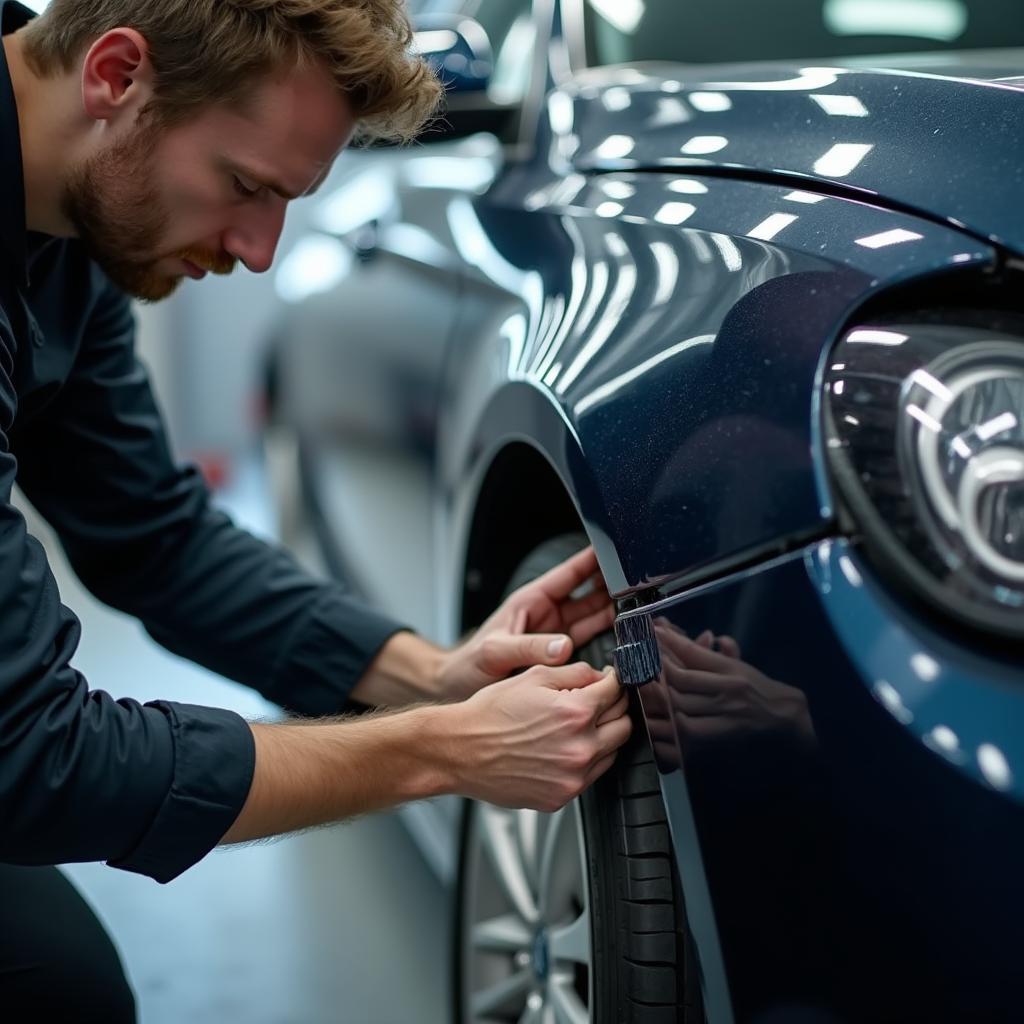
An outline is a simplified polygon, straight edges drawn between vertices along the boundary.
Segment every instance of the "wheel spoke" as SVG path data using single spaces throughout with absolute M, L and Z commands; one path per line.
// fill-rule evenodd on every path
M 553 976 L 548 986 L 549 998 L 549 1004 L 554 1012 L 554 1021 L 558 1024 L 590 1024 L 590 1015 L 587 1008 L 580 999 L 570 979 Z
M 550 950 L 552 958 L 555 962 L 570 962 L 590 965 L 591 959 L 591 943 L 589 913 L 586 909 L 575 921 L 565 926 L 551 929 L 549 935 Z
M 475 949 L 487 951 L 512 953 L 528 949 L 532 940 L 532 933 L 517 912 L 474 924 L 472 928 L 471 943 Z
M 540 915 L 543 920 L 550 920 L 553 914 L 558 912 L 555 906 L 556 898 L 565 896 L 564 892 L 555 893 L 555 889 L 563 879 L 555 877 L 559 864 L 559 858 L 564 830 L 575 827 L 575 807 L 570 804 L 548 816 L 547 828 L 544 834 L 540 862 L 540 872 L 538 890 L 538 902 Z
M 495 870 L 498 881 L 506 898 L 514 910 L 527 924 L 534 925 L 538 919 L 537 904 L 531 889 L 516 837 L 511 813 L 482 803 L 480 807 L 480 817 L 483 841 Z
M 539 870 L 539 835 L 540 813 L 530 809 L 521 809 L 516 812 L 517 835 L 522 859 L 528 879 L 533 890 L 537 890 Z
M 482 1017 L 499 1014 L 507 1015 L 515 1013 L 523 1008 L 534 980 L 532 971 L 524 969 L 487 988 L 474 992 L 471 997 L 472 1013 L 474 1017 Z

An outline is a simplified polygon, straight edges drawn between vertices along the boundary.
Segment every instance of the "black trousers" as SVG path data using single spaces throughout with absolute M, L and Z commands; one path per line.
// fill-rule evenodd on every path
M 55 867 L 24 867 L 0 864 L 0 1019 L 7 1024 L 48 1020 L 61 1024 L 135 1024 L 135 1000 L 118 955 L 107 932 L 70 881 Z

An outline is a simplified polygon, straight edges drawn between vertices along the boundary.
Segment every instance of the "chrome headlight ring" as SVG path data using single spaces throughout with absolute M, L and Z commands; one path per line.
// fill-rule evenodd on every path
M 965 622 L 1012 637 L 1024 637 L 1024 325 L 1007 332 L 948 323 L 887 323 L 850 329 L 831 355 L 826 381 L 825 415 L 831 467 L 837 484 L 859 529 L 883 570 L 893 570 L 925 598 Z

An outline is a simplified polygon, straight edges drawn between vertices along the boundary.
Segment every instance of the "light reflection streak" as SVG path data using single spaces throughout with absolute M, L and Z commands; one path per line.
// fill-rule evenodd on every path
M 895 229 L 855 240 L 858 245 L 871 249 L 876 249 L 892 245 L 920 239 L 924 237 L 921 234 L 904 229 Z
M 563 91 L 553 91 L 548 99 L 548 116 L 552 130 L 557 134 L 562 135 L 570 133 L 573 129 L 574 121 L 574 106 L 572 98 Z
M 644 15 L 646 9 L 644 0 L 588 0 L 592 8 L 611 25 L 624 34 L 631 34 L 636 31 Z
M 771 215 L 747 233 L 749 238 L 768 241 L 773 239 L 784 229 L 800 218 L 796 215 L 780 213 L 776 213 Z
M 660 209 L 655 213 L 654 218 L 657 222 L 673 226 L 682 224 L 697 211 L 693 204 L 681 202 L 669 202 L 662 205 Z
M 911 403 L 906 406 L 906 412 L 928 429 L 936 433 L 940 433 L 942 429 L 941 423 L 927 413 L 915 404 Z
M 579 337 L 585 336 L 596 316 L 600 307 L 606 296 L 610 280 L 609 266 L 605 260 L 598 260 L 591 265 L 589 275 L 581 256 L 582 270 L 582 291 L 585 295 L 585 301 L 576 319 L 567 315 L 564 333 L 560 332 L 559 348 L 564 343 L 570 329 Z M 546 361 L 548 366 L 558 353 L 558 348 L 552 344 L 551 352 Z M 547 379 L 546 367 L 542 362 L 537 375 Z M 576 286 L 575 265 L 574 260 L 574 290 Z
M 735 272 L 742 269 L 742 257 L 738 248 L 729 236 L 718 233 L 712 233 L 709 238 L 718 250 L 728 271 Z
M 711 344 L 715 341 L 716 335 L 701 335 L 676 344 L 639 364 L 635 367 L 596 388 L 574 406 L 574 415 L 578 416 L 602 402 L 661 363 L 683 352 L 698 346 Z
M 562 222 L 567 235 L 572 243 L 573 255 L 570 271 L 570 294 L 565 314 L 554 336 L 544 345 L 538 348 L 534 361 L 532 372 L 536 377 L 545 378 L 553 360 L 557 357 L 569 333 L 576 323 L 576 319 L 587 293 L 589 277 L 584 242 L 575 218 L 565 217 Z M 598 266 L 604 267 L 606 280 L 608 271 L 601 260 L 594 265 L 595 278 Z
M 935 659 L 923 652 L 918 652 L 911 656 L 910 661 L 911 667 L 915 673 L 922 681 L 931 682 L 937 678 L 940 672 L 940 667 Z
M 1017 417 L 1011 412 L 1007 411 L 976 427 L 975 432 L 979 439 L 985 442 L 1000 433 L 1014 429 L 1018 423 Z
M 785 200 L 805 204 L 813 204 L 821 202 L 826 198 L 825 196 L 817 195 L 808 192 L 796 190 L 789 193 L 782 197 Z
M 688 99 L 691 105 L 696 109 L 707 113 L 728 111 L 732 108 L 732 101 L 725 93 L 717 92 L 698 91 L 689 94 Z
M 646 128 L 655 128 L 681 124 L 692 120 L 693 115 L 683 101 L 675 97 L 663 97 L 658 99 L 656 112 L 646 121 Z
M 963 762 L 963 754 L 957 734 L 949 727 L 943 724 L 938 724 L 932 730 L 924 735 L 923 740 L 925 744 L 948 759 L 957 762 Z
M 590 336 L 560 378 L 555 388 L 557 394 L 563 395 L 601 350 L 618 325 L 636 290 L 637 272 L 635 261 L 630 258 L 628 248 L 619 235 L 610 232 L 606 237 L 611 252 L 616 253 L 616 278 L 601 318 L 597 321 Z M 616 240 L 623 247 L 619 252 L 612 241 Z
M 834 116 L 868 117 L 869 112 L 860 99 L 851 95 L 825 94 L 815 94 L 810 97 L 825 113 Z
M 636 188 L 633 184 L 624 181 L 612 179 L 600 182 L 601 189 L 609 198 L 616 199 L 627 199 L 633 197 L 636 193 Z
M 995 788 L 1002 791 L 1009 790 L 1013 782 L 1013 775 L 1005 756 L 1001 750 L 992 743 L 982 743 L 977 750 L 977 756 L 979 767 L 985 779 Z
M 616 112 L 624 110 L 630 107 L 632 103 L 632 98 L 630 92 L 624 87 L 619 86 L 610 88 L 604 91 L 601 97 L 602 105 L 608 110 L 612 112 Z
M 852 587 L 859 588 L 863 583 L 862 577 L 854 563 L 848 555 L 844 554 L 839 556 L 838 562 L 840 570 Z
M 703 83 L 709 90 L 734 92 L 745 91 L 771 92 L 778 91 L 810 91 L 829 87 L 837 81 L 838 75 L 844 73 L 843 69 L 823 67 L 809 67 L 801 69 L 797 78 L 763 81 L 732 81 Z
M 679 262 L 678 257 L 673 246 L 663 241 L 656 241 L 648 244 L 657 265 L 658 273 L 656 291 L 651 305 L 657 307 L 666 303 L 671 297 L 674 292 L 679 276 Z
M 628 156 L 635 147 L 635 139 L 628 135 L 609 135 L 594 150 L 594 156 L 601 158 L 616 159 Z
M 897 690 L 887 680 L 879 680 L 873 685 L 872 691 L 877 700 L 902 724 L 909 724 L 913 721 L 914 715 L 906 706 Z
M 507 367 L 509 376 L 514 377 L 518 375 L 526 345 L 527 325 L 526 317 L 521 313 L 515 313 L 508 317 L 499 329 L 498 334 L 508 342 L 508 352 Z
M 851 174 L 874 148 L 874 144 L 838 143 L 833 146 L 813 164 L 815 172 L 827 177 L 837 178 Z
M 705 265 L 713 262 L 714 256 L 709 245 L 703 235 L 695 232 L 689 232 L 688 237 L 691 247 L 698 262 Z
M 695 136 L 689 140 L 680 148 L 680 152 L 686 155 L 709 155 L 720 151 L 728 146 L 728 139 L 722 136 L 712 135 Z
M 896 332 L 872 329 L 859 329 L 850 333 L 846 340 L 851 343 L 866 343 L 893 346 L 901 345 L 909 340 L 909 336 Z
M 910 376 L 910 380 L 917 384 L 932 394 L 946 402 L 952 402 L 953 398 L 952 392 L 939 380 L 926 370 L 918 368 Z
M 700 181 L 690 178 L 679 178 L 671 181 L 667 184 L 666 188 L 671 191 L 683 194 L 705 194 L 709 191 L 707 185 Z

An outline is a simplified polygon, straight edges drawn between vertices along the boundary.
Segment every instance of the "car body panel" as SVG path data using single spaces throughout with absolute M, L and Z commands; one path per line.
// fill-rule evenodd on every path
M 761 183 L 663 174 L 612 175 L 551 183 L 515 170 L 489 194 L 473 200 L 454 200 L 450 213 L 454 242 L 466 261 L 467 276 L 444 382 L 446 402 L 439 435 L 441 489 L 451 495 L 481 479 L 474 460 L 517 438 L 528 437 L 560 471 L 596 544 L 609 587 L 619 596 L 825 528 L 831 516 L 831 500 L 821 476 L 814 384 L 823 355 L 853 310 L 877 289 L 920 275 L 992 264 L 992 249 L 952 229 L 863 203 Z M 861 243 L 900 231 L 906 240 L 872 249 Z M 460 523 L 451 550 L 464 552 L 469 523 Z M 518 209 L 503 200 L 513 194 L 527 197 Z M 524 384 L 543 393 L 536 401 L 524 397 Z M 517 397 L 502 399 L 502 389 L 513 388 Z M 663 223 L 683 215 L 686 226 Z
M 647 609 L 659 622 L 664 667 L 660 678 L 639 691 L 653 735 L 671 717 L 675 742 L 655 742 L 666 785 L 678 865 L 689 898 L 700 904 L 705 877 L 714 915 L 689 915 L 696 943 L 709 948 L 708 964 L 722 956 L 735 1020 L 794 1019 L 802 1011 L 815 1020 L 1016 1020 L 1024 991 L 1016 960 L 1024 938 L 1024 883 L 1018 867 L 1024 851 L 1024 808 L 1022 800 L 1024 693 L 1019 666 L 1010 653 L 972 646 L 895 603 L 854 544 L 828 540 Z M 682 630 L 695 638 L 705 630 L 737 640 L 742 661 L 763 674 L 746 699 L 733 704 L 724 676 L 716 713 L 695 703 L 705 682 L 667 653 L 666 630 Z M 785 702 L 798 693 L 809 732 L 799 729 Z
M 701 167 L 734 173 L 782 174 L 857 191 L 880 202 L 916 210 L 1024 253 L 1024 207 L 1004 202 L 1006 193 L 1024 187 L 1024 163 L 1020 158 L 1020 140 L 1024 135 L 1024 108 L 1020 85 L 1012 80 L 992 81 L 970 75 L 1022 74 L 1024 56 L 1017 50 L 1015 62 L 992 67 L 959 63 L 960 79 L 923 71 L 881 70 L 854 67 L 742 66 L 697 69 L 669 65 L 590 72 L 566 88 L 567 108 L 559 128 L 574 138 L 571 162 L 577 170 Z

